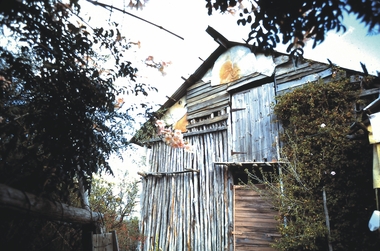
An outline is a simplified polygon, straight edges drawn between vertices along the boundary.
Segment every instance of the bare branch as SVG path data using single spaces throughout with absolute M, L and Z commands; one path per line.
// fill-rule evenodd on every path
M 183 40 L 184 40 L 184 38 L 164 28 L 163 27 L 135 15 L 126 11 L 108 4 L 102 3 L 95 1 L 91 0 L 87 0 L 87 2 L 89 2 L 95 5 L 97 5 L 109 10 L 110 11 L 116 10 L 123 13 L 131 16 L 135 18 L 145 22 L 156 27 L 161 29 Z

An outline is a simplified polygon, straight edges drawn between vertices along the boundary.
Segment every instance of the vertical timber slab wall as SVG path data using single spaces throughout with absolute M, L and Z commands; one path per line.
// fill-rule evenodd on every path
M 194 147 L 194 153 L 190 154 L 180 149 L 174 149 L 160 141 L 153 144 L 150 158 L 151 164 L 151 172 L 165 172 L 182 171 L 186 168 L 197 169 L 200 173 L 190 173 L 157 177 L 150 176 L 143 180 L 143 187 L 141 228 L 144 239 L 142 245 L 142 250 L 148 250 L 153 247 L 165 250 L 191 250 L 195 251 L 214 250 L 232 250 L 233 243 L 232 232 L 232 204 L 233 192 L 232 188 L 233 182 L 228 171 L 227 167 L 214 166 L 213 162 L 227 159 L 227 130 L 197 135 L 186 138 Z

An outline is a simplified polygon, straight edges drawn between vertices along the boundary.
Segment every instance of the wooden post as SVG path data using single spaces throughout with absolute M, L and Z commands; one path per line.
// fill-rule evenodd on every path
M 87 192 L 84 188 L 83 178 L 81 176 L 78 181 L 79 188 L 79 192 L 81 197 L 81 205 L 83 209 L 91 210 L 90 209 L 89 201 L 88 190 Z M 81 168 L 79 165 L 77 167 L 79 172 Z
M 114 231 L 110 231 L 110 232 L 112 235 L 113 251 L 119 251 L 119 247 L 118 242 L 116 230 L 112 230 Z
M 236 250 L 236 232 L 235 228 L 237 227 L 235 227 L 236 223 L 235 225 L 236 219 L 236 202 L 235 204 L 236 196 L 236 186 L 233 186 L 233 233 L 232 231 L 233 235 L 233 250 Z
M 327 201 L 325 187 L 323 187 L 323 199 L 324 209 L 326 221 L 326 226 L 328 230 L 328 243 L 329 251 L 333 251 L 333 249 L 331 243 L 331 241 L 330 226 L 328 210 L 327 205 Z
M 379 188 L 375 188 L 375 192 L 376 202 L 376 209 L 379 210 L 380 210 L 379 204 L 378 189 Z M 379 229 L 380 231 L 380 228 Z
M 66 204 L 58 202 L 54 202 L 47 199 L 35 196 L 35 195 L 17 190 L 3 184 L 0 184 L 0 208 L 15 210 L 21 213 L 42 217 L 47 219 L 61 221 L 84 224 L 93 224 L 99 221 L 103 217 L 101 213 L 94 212 L 84 209 L 72 207 Z
M 281 203 L 283 207 L 284 190 L 284 186 L 282 178 L 283 178 L 282 173 L 282 168 L 280 162 L 281 157 L 280 156 L 280 149 L 279 144 L 280 146 L 279 140 L 277 135 L 275 138 L 276 142 L 276 146 L 277 158 L 278 163 L 279 179 L 280 187 L 281 199 Z M 284 218 L 284 226 L 287 227 L 287 219 L 285 215 Z

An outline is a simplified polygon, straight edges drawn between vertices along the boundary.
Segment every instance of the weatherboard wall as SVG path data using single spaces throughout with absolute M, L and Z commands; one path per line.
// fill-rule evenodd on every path
M 226 121 L 228 118 L 228 110 L 230 98 L 226 85 L 215 86 L 211 86 L 210 82 L 205 82 L 201 80 L 189 88 L 187 90 L 187 118 L 189 122 L 187 126 L 188 131 L 191 132 L 202 130 L 213 127 L 212 124 L 218 124 L 222 121 Z

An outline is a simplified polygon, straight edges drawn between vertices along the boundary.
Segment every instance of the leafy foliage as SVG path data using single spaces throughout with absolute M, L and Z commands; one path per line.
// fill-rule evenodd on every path
M 160 119 L 167 112 L 167 108 L 161 108 L 157 111 L 152 112 L 152 108 L 151 110 L 150 108 L 146 110 L 145 116 L 150 119 L 148 119 L 140 129 L 136 132 L 134 136 L 131 140 L 132 143 L 141 144 L 145 144 L 150 140 L 153 138 L 158 137 L 157 132 L 157 128 L 156 123 L 157 119 Z
M 80 203 L 73 196 L 78 188 L 78 180 L 83 181 L 86 190 L 90 190 L 93 173 L 113 173 L 107 159 L 128 145 L 125 132 L 132 120 L 129 111 L 134 108 L 131 104 L 124 105 L 123 94 L 140 94 L 147 95 L 146 86 L 135 82 L 136 69 L 123 56 L 130 46 L 120 32 L 116 23 L 104 25 L 111 28 L 93 28 L 80 18 L 80 6 L 77 0 L 70 0 L 67 4 L 57 0 L 13 1 L 0 1 L 0 167 L 0 182 L 21 190 L 76 206 Z M 50 222 L 8 212 L 1 225 L 1 242 L 7 250 L 80 250 L 81 226 Z M 123 77 L 127 87 L 117 87 L 114 81 Z M 103 62 L 114 64 L 108 69 L 104 69 Z
M 345 27 L 342 24 L 343 11 L 357 15 L 358 18 L 368 26 L 369 31 L 380 31 L 380 2 L 369 0 L 341 0 L 337 1 L 319 0 L 312 1 L 298 0 L 252 0 L 248 1 L 251 6 L 244 6 L 241 0 L 206 0 L 208 12 L 211 16 L 213 9 L 224 12 L 239 4 L 240 14 L 239 24 L 245 25 L 250 24 L 251 28 L 247 42 L 251 42 L 256 46 L 267 49 L 273 49 L 281 40 L 283 44 L 289 44 L 288 50 L 290 51 L 294 46 L 303 46 L 305 38 L 313 38 L 315 47 L 319 43 L 323 42 L 327 31 L 334 30 L 338 31 L 342 30 L 345 31 Z M 302 54 L 302 50 L 296 50 L 296 52 Z
M 108 156 L 128 144 L 123 130 L 132 119 L 128 114 L 128 109 L 121 109 L 116 96 L 125 93 L 146 93 L 142 84 L 136 84 L 135 89 L 116 88 L 113 81 L 122 76 L 133 82 L 136 70 L 122 58 L 123 52 L 128 49 L 128 44 L 122 39 L 116 23 L 113 29 L 91 28 L 80 22 L 78 17 L 80 6 L 74 0 L 67 4 L 52 0 L 39 1 L 13 1 L 1 2 L 0 15 L 0 22 L 3 32 L 8 32 L 15 43 L 0 47 L 0 114 L 1 118 L 0 155 L 0 182 L 37 194 L 40 194 L 65 201 L 68 196 L 67 192 L 75 183 L 76 179 L 83 178 L 86 190 L 90 187 L 92 173 L 101 171 L 112 172 L 107 160 Z M 103 69 L 99 65 L 104 57 L 95 52 L 96 47 L 100 50 L 108 50 L 115 65 L 114 69 Z
M 331 242 L 334 250 L 378 250 L 380 243 L 377 234 L 369 231 L 367 225 L 372 212 L 375 208 L 374 196 L 371 184 L 372 172 L 372 152 L 367 140 L 349 141 L 346 136 L 352 123 L 362 119 L 353 112 L 354 103 L 365 104 L 366 100 L 359 100 L 358 93 L 359 85 L 351 82 L 346 78 L 340 78 L 328 83 L 321 81 L 305 85 L 279 97 L 274 111 L 283 126 L 282 142 L 284 142 L 283 155 L 287 157 L 291 164 L 283 170 L 283 174 L 276 180 L 284 185 L 282 194 L 279 185 L 273 186 L 272 195 L 280 212 L 279 223 L 279 230 L 282 236 L 275 245 L 279 250 L 327 250 L 327 231 L 323 206 L 322 191 L 324 187 L 327 195 L 327 206 L 329 211 L 331 231 Z M 259 176 L 250 174 L 254 178 Z

